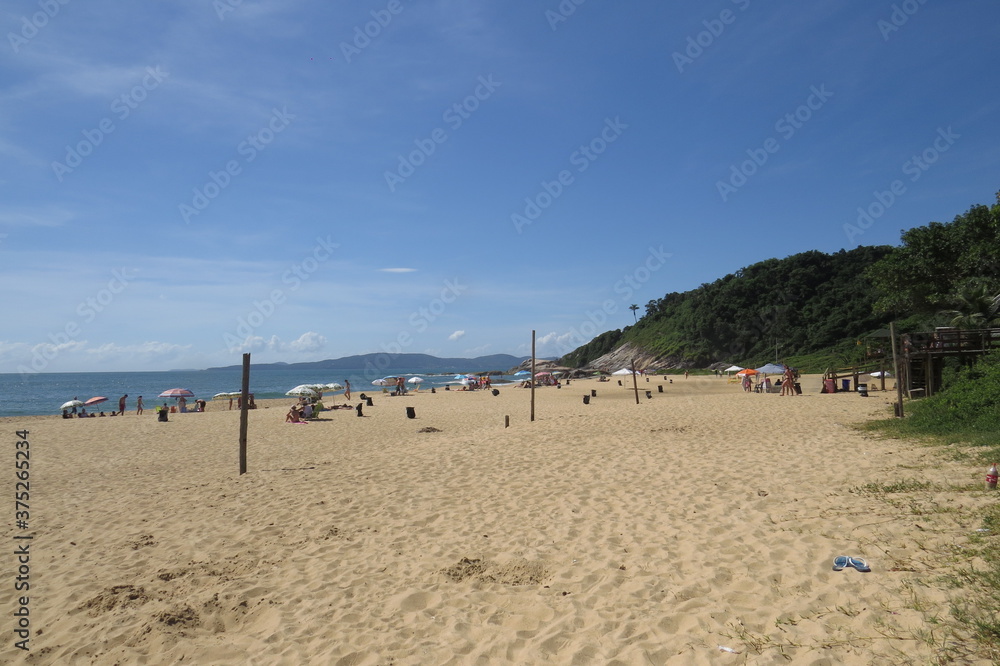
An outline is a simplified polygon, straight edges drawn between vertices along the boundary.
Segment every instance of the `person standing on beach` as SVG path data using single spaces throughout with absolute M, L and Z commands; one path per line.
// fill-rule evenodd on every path
M 125 410 L 126 406 L 126 400 L 129 394 L 124 394 L 119 400 L 119 415 L 124 415 Z
M 349 380 L 345 379 L 344 381 L 345 387 L 345 396 L 346 400 L 351 401 L 351 386 Z
M 136 414 L 140 416 L 143 412 L 144 407 L 143 403 L 143 399 L 142 396 L 138 396 L 137 401 L 137 410 Z

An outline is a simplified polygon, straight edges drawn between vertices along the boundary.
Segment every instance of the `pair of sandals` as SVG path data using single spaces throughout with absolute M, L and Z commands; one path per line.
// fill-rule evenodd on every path
M 840 571 L 848 567 L 853 568 L 860 572 L 868 572 L 872 571 L 864 558 L 859 558 L 844 556 L 838 556 L 834 559 L 833 568 L 834 571 Z

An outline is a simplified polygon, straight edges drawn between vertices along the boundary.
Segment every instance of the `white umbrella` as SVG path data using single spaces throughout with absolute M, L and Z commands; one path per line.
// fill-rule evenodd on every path
M 345 388 L 344 386 L 335 382 L 331 382 L 333 383 L 328 383 L 324 385 L 324 391 L 336 391 L 341 390 Z
M 385 378 L 375 379 L 377 380 L 372 381 L 372 385 L 377 386 L 390 386 L 395 385 L 395 381 L 390 380 Z
M 408 379 L 408 383 L 415 384 L 419 384 L 423 382 L 423 378 L 414 376 Z
M 84 407 L 84 402 L 77 400 L 70 400 L 62 405 L 59 409 L 62 410 L 66 410 L 71 409 L 75 407 Z
M 300 396 L 317 397 L 321 395 L 321 391 L 317 390 L 316 385 L 299 385 L 288 391 L 285 395 L 292 396 Z
M 238 392 L 221 392 L 214 395 L 212 399 L 224 399 L 238 397 L 242 395 L 242 391 Z

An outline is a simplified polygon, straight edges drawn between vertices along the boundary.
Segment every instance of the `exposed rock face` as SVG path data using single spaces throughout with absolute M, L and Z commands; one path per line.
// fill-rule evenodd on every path
M 634 359 L 636 370 L 693 367 L 691 363 L 686 363 L 677 358 L 659 356 L 634 346 L 630 343 L 626 343 L 620 347 L 590 362 L 586 367 L 594 369 L 601 369 L 613 371 L 623 368 L 631 367 L 630 365 Z

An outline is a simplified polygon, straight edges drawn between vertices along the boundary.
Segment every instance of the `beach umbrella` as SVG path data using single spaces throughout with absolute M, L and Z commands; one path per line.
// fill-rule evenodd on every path
M 750 376 L 758 374 L 757 370 L 747 368 L 736 373 L 737 376 Z
M 323 384 L 324 392 L 343 390 L 345 387 L 341 384 L 334 382 Z
M 395 381 L 387 378 L 375 379 L 377 380 L 372 381 L 372 385 L 377 386 L 390 386 L 395 385 Z
M 107 401 L 109 399 L 106 397 L 97 396 L 99 397 L 93 397 L 84 402 L 84 405 L 91 406 L 99 404 Z
M 514 376 L 521 376 L 530 375 L 530 371 L 526 370 L 522 370 L 515 373 L 514 372 Z
M 317 389 L 317 385 L 299 385 L 287 391 L 285 395 L 290 396 L 299 396 L 316 397 L 321 395 L 321 390 Z
M 212 399 L 226 399 L 231 398 L 238 397 L 242 395 L 241 391 L 237 392 L 221 392 L 214 395 Z
M 424 382 L 423 378 L 415 376 L 408 379 L 407 382 L 413 384 L 419 384 Z
M 173 389 L 169 389 L 161 393 L 158 397 L 167 398 L 194 397 L 195 394 L 190 390 L 183 388 L 175 388 Z
M 73 399 L 61 405 L 60 410 L 66 410 L 85 406 L 83 405 L 85 404 L 81 401 Z

